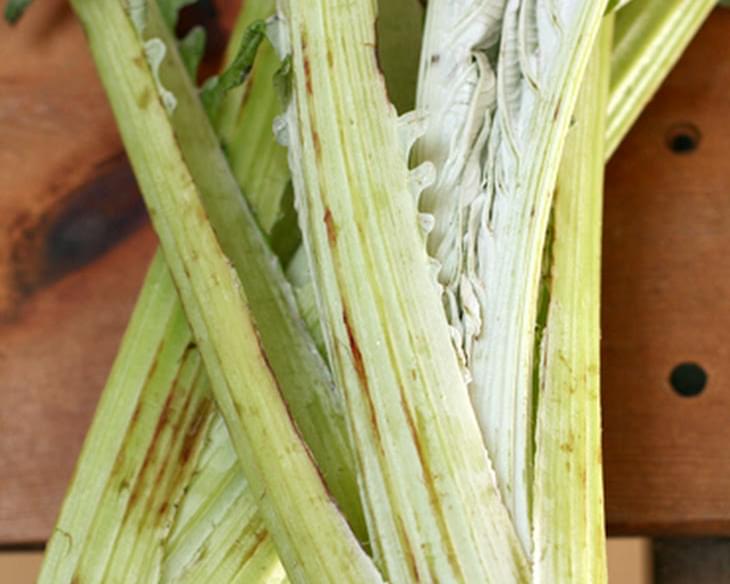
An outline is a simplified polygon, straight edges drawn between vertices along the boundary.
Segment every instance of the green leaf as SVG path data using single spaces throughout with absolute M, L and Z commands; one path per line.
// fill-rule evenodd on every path
M 33 0 L 7 0 L 4 13 L 5 20 L 10 24 L 15 24 L 21 17 L 26 9 Z
M 196 26 L 188 32 L 188 34 L 179 42 L 178 46 L 181 58 L 192 80 L 196 79 L 199 66 L 205 50 L 206 34 L 204 27 Z
M 226 92 L 242 84 L 246 79 L 252 68 L 259 45 L 265 36 L 266 28 L 266 23 L 260 19 L 251 23 L 244 34 L 237 54 L 232 62 L 220 76 L 215 76 L 207 80 L 202 89 L 201 99 L 210 118 L 214 120 Z

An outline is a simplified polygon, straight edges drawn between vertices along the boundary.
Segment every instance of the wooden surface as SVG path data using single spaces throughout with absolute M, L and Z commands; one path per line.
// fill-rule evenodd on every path
M 603 364 L 604 451 L 607 519 L 613 533 L 730 534 L 730 163 L 730 9 L 717 9 L 607 168 L 604 241 L 603 330 Z M 682 362 L 695 362 L 708 373 L 705 391 L 694 397 L 681 397 L 668 382 L 673 367 Z M 679 135 L 696 132 L 700 138 L 694 151 L 675 153 L 668 147 Z
M 35 4 L 13 34 L 0 24 L 0 311 L 0 545 L 40 542 L 48 536 L 85 432 L 156 241 L 147 227 L 139 227 L 139 204 L 126 170 L 111 116 L 95 77 L 80 29 L 59 0 Z M 606 218 L 604 293 L 604 392 L 607 510 L 610 531 L 625 533 L 730 533 L 730 366 L 730 258 L 730 171 L 725 159 L 730 146 L 727 88 L 730 84 L 730 13 L 718 11 L 609 167 Z M 693 399 L 674 394 L 667 380 L 672 367 L 680 361 L 696 361 L 709 372 L 707 390 Z M 666 148 L 666 135 L 676 123 L 693 123 L 702 135 L 696 151 L 679 155 Z
M 143 207 L 135 193 L 134 182 L 125 161 L 116 129 L 78 26 L 65 2 L 52 1 L 42 10 L 30 10 L 27 21 L 12 32 L 5 23 L 0 24 L 0 129 L 0 320 L 13 320 L 24 296 L 95 256 L 128 232 L 142 215 Z

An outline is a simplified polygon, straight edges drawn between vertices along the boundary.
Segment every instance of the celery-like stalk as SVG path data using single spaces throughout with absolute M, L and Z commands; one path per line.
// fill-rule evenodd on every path
M 611 70 L 611 85 L 606 133 L 606 159 L 610 157 L 682 53 L 717 2 L 716 0 L 634 0 L 617 13 Z
M 547 319 L 542 340 L 536 438 L 533 507 L 533 582 L 606 582 L 606 568 L 601 459 L 599 362 L 600 358 L 600 272 L 604 134 L 610 63 L 613 16 L 607 16 L 592 55 L 574 111 L 574 123 L 568 134 L 560 167 L 553 205 L 553 217 L 546 272 L 549 292 Z
M 317 352 L 297 313 L 294 299 L 280 266 L 268 247 L 239 191 L 214 134 L 196 97 L 194 90 L 173 49 L 173 40 L 169 31 L 155 15 L 152 3 L 145 34 L 163 39 L 170 48 L 169 57 L 159 68 L 160 81 L 176 96 L 178 104 L 170 119 L 177 141 L 199 189 L 205 209 L 223 250 L 239 275 L 269 361 L 276 375 L 288 406 L 320 465 L 328 485 L 359 537 L 364 537 L 365 531 L 355 484 L 355 473 L 340 403 L 327 367 Z
M 272 124 L 282 108 L 272 86 L 272 78 L 279 65 L 278 57 L 269 43 L 265 42 L 259 48 L 255 64 L 248 80 L 239 87 L 230 91 L 224 99 L 215 126 L 238 184 L 246 185 L 245 194 L 255 213 L 259 224 L 266 233 L 270 233 L 281 212 L 281 199 L 290 181 L 285 148 L 278 144 L 272 137 Z M 244 18 L 240 18 L 229 42 L 226 61 L 231 60 L 248 24 L 258 19 L 266 19 L 274 13 L 274 0 L 248 0 L 243 5 Z
M 192 480 L 187 484 L 170 532 L 163 542 L 164 555 L 157 570 L 160 582 L 190 583 L 207 582 L 234 583 L 259 583 L 280 582 L 285 575 L 271 538 L 259 516 L 258 509 L 259 501 L 253 496 L 243 476 L 227 432 L 220 416 L 215 416 L 196 470 Z
M 151 267 L 126 337 L 88 435 L 57 526 L 48 545 L 40 582 L 67 581 L 75 572 L 92 581 L 87 565 L 98 565 L 106 579 L 132 571 L 148 582 L 158 572 L 162 581 L 212 580 L 213 575 L 225 572 L 239 575 L 226 581 L 251 581 L 252 565 L 263 574 L 282 569 L 258 514 L 241 523 L 234 511 L 256 508 L 258 501 L 251 495 L 216 409 L 209 407 L 205 418 L 175 419 L 160 404 L 185 400 L 189 388 L 174 377 L 184 352 L 191 359 L 198 349 L 179 343 L 174 335 L 191 337 L 171 279 L 159 255 Z M 174 487 L 160 492 L 167 500 L 152 510 L 141 498 L 140 468 L 154 476 L 179 463 Z M 128 533 L 145 534 L 152 530 L 155 536 L 149 548 L 157 550 L 153 557 L 109 555 L 108 551 Z M 282 197 L 271 182 L 252 178 L 252 184 L 242 182 L 253 211 L 259 215 Z M 158 456 L 154 437 L 176 424 L 179 436 L 185 436 L 185 460 Z M 237 21 L 237 30 L 243 30 L 248 23 L 261 15 L 255 2 L 249 2 Z M 262 78 L 256 85 L 265 87 L 276 67 L 257 61 L 256 70 Z M 261 150 L 272 140 L 269 128 L 260 130 L 261 136 L 248 134 Z M 126 426 L 127 439 L 109 440 L 109 428 Z M 124 468 L 108 468 L 104 461 L 124 461 Z M 186 484 L 187 467 L 193 468 L 193 484 Z M 196 383 L 207 388 L 206 374 L 201 373 Z M 233 528 L 221 532 L 221 525 L 234 519 Z M 272 12 L 273 1 L 261 3 Z M 152 364 L 145 361 L 149 355 L 156 355 Z M 159 371 L 169 372 L 160 381 Z M 121 492 L 117 484 L 128 484 Z M 274 101 L 269 94 L 260 98 Z M 137 350 L 140 338 L 146 341 Z M 128 498 L 130 489 L 138 493 Z M 152 289 L 165 291 L 152 295 Z M 118 407 L 122 398 L 126 408 Z M 267 189 L 256 188 L 263 182 Z M 141 514 L 135 507 L 148 510 Z M 261 168 L 254 175 L 261 177 Z
M 199 360 L 171 279 L 167 276 L 164 264 L 159 257 L 152 266 L 117 359 L 82 451 L 70 491 L 48 546 L 39 582 L 71 582 L 75 576 L 89 582 L 102 581 L 111 556 L 116 547 L 117 533 L 136 518 L 134 508 L 148 509 L 152 520 L 139 530 L 140 538 L 166 528 L 167 510 L 152 504 L 153 498 L 150 481 L 172 470 L 180 475 L 177 482 L 155 490 L 164 497 L 169 509 L 173 509 L 191 472 L 207 431 L 206 409 L 200 399 L 202 378 L 190 383 L 191 368 L 199 369 Z M 188 407 L 182 407 L 193 395 L 197 404 L 195 423 L 184 427 L 187 431 L 171 437 L 167 420 L 173 418 L 179 425 Z M 213 411 L 209 397 L 207 411 Z M 124 456 L 133 451 L 137 456 Z
M 351 440 L 357 460 L 361 491 L 373 548 L 389 582 L 426 580 L 509 583 L 527 579 L 527 564 L 499 494 L 458 363 L 419 226 L 414 193 L 409 190 L 409 174 L 394 107 L 388 102 L 374 53 L 374 2 L 358 0 L 344 4 L 335 0 L 293 1 L 279 2 L 287 31 L 282 36 L 282 53 L 291 50 L 293 97 L 287 115 L 290 162 L 307 254 L 312 267 L 330 363 L 344 395 Z
M 533 370 L 536 312 L 543 244 L 560 154 L 582 75 L 607 2 L 583 0 L 538 3 L 528 0 L 497 0 L 465 2 L 437 0 L 429 3 L 418 102 L 431 116 L 431 126 L 418 148 L 419 160 L 436 160 L 440 180 L 424 200 L 424 210 L 434 215 L 435 225 L 428 245 L 441 265 L 440 280 L 445 288 L 444 302 L 472 373 L 471 395 L 502 492 L 525 550 L 530 553 L 530 492 L 533 452 Z M 449 51 L 453 42 L 458 50 Z
M 190 337 L 179 305 L 170 310 L 169 300 L 175 295 L 167 272 L 158 259 L 152 269 L 136 314 L 129 331 L 129 339 L 120 355 L 81 460 L 94 458 L 93 449 L 119 453 L 112 468 L 96 459 L 93 476 L 79 467 L 74 480 L 75 489 L 88 496 L 83 504 L 64 510 L 67 519 L 76 513 L 76 524 L 93 521 L 90 531 L 83 535 L 62 529 L 69 524 L 61 521 L 51 541 L 44 571 L 46 581 L 57 581 L 58 572 L 47 569 L 62 555 L 68 567 L 75 555 L 80 565 L 89 565 L 98 577 L 113 578 L 114 572 L 104 571 L 104 560 L 115 546 L 109 565 L 123 575 L 147 576 L 157 573 L 162 581 L 253 581 L 280 582 L 284 577 L 270 538 L 255 511 L 257 504 L 239 470 L 226 431 L 209 400 L 206 376 L 199 372 L 197 350 L 178 340 Z M 268 187 L 251 189 L 247 196 L 262 226 L 268 230 L 278 214 L 278 197 L 271 194 L 282 193 L 289 175 L 281 170 L 284 150 L 263 138 L 268 132 L 250 127 L 251 120 L 270 120 L 274 114 L 273 99 L 251 97 L 257 89 L 264 94 L 265 83 L 231 92 L 227 101 L 229 117 L 221 116 L 218 123 L 229 155 L 244 153 L 239 166 L 232 157 L 237 179 Z M 105 472 L 127 477 L 119 483 L 133 493 L 130 498 L 123 488 L 115 500 L 103 483 Z M 244 123 L 236 114 L 242 100 L 264 107 Z M 166 336 L 164 352 L 145 368 L 143 357 L 156 353 L 150 342 Z M 109 428 L 127 424 L 127 437 L 108 440 Z M 248 144 L 255 144 L 254 149 L 273 164 L 253 164 Z M 94 517 L 90 512 L 96 494 L 107 502 L 99 505 L 106 515 Z M 129 412 L 118 406 L 121 392 L 126 399 L 135 396 L 132 386 L 141 398 L 124 402 Z M 246 2 L 246 8 L 254 12 L 268 2 Z M 129 537 L 131 532 L 141 525 L 138 544 Z M 168 289 L 168 298 L 152 294 L 152 289 Z M 141 347 L 135 346 L 142 333 L 148 342 Z M 270 52 L 268 64 L 263 70 L 271 69 L 275 60 Z M 182 428 L 177 434 L 169 432 L 172 425 Z M 125 456 L 137 452 L 136 461 Z M 157 488 L 149 488 L 154 475 Z M 666 73 L 669 65 L 653 74 Z M 137 427 L 137 418 L 148 420 Z M 128 406 L 140 403 L 132 412 Z M 129 509 L 122 503 L 126 496 Z M 313 293 L 311 280 L 307 289 Z M 159 550 L 157 542 L 165 542 Z
M 273 551 L 272 539 L 262 531 L 263 526 L 257 514 L 250 514 L 257 502 L 252 498 L 230 447 L 228 437 L 216 411 L 210 411 L 212 429 L 206 436 L 202 426 L 198 433 L 205 442 L 191 485 L 177 484 L 184 494 L 167 493 L 172 502 L 163 513 L 136 514 L 137 522 L 126 522 L 122 530 L 141 530 L 158 523 L 173 524 L 167 530 L 157 532 L 156 546 L 162 548 L 162 558 L 156 556 L 145 565 L 149 574 L 159 573 L 162 581 L 190 582 L 211 580 L 226 574 L 225 581 L 252 582 L 255 574 L 264 579 L 280 577 L 281 566 Z M 113 546 L 120 531 L 88 534 L 87 527 L 94 514 L 104 514 L 106 505 L 116 505 L 119 524 L 127 508 L 123 503 L 107 496 L 104 504 L 94 505 L 96 494 L 104 492 L 103 469 L 98 457 L 121 457 L 130 462 L 144 463 L 148 472 L 154 472 L 167 461 L 146 455 L 138 440 L 107 448 L 103 445 L 109 416 L 123 427 L 124 413 L 114 406 L 113 411 L 103 405 L 122 392 L 131 404 L 137 404 L 136 415 L 144 414 L 155 402 L 149 395 L 147 370 L 134 366 L 137 353 L 128 349 L 121 352 L 114 367 L 127 370 L 122 381 L 111 379 L 91 430 L 57 528 L 48 546 L 41 582 L 64 580 L 62 575 L 73 572 L 80 557 L 96 554 L 100 545 Z M 286 152 L 273 141 L 271 130 L 275 100 L 270 80 L 279 63 L 265 45 L 257 57 L 251 79 L 238 90 L 232 90 L 224 100 L 223 113 L 218 119 L 225 147 L 237 177 L 259 222 L 265 230 L 269 230 L 288 177 L 286 162 L 277 152 Z M 154 315 L 165 313 L 161 302 L 170 302 L 174 292 L 168 272 L 159 266 L 158 258 L 147 279 L 144 290 L 163 286 L 171 295 L 155 305 L 149 294 L 142 295 L 136 311 Z M 243 8 L 230 41 L 229 61 L 248 22 L 265 17 L 274 9 L 271 0 L 250 0 Z M 127 336 L 136 339 L 142 335 L 149 340 L 159 338 L 159 344 L 174 345 L 173 339 L 164 339 L 165 328 L 154 329 L 147 319 L 139 317 L 131 321 Z M 386 39 L 395 35 L 393 19 L 381 19 L 381 28 Z M 124 575 L 128 564 L 117 562 L 106 569 L 110 578 L 115 570 Z M 270 164 L 248 164 L 251 150 Z M 316 308 L 307 304 L 304 316 L 310 313 L 317 331 Z M 92 486 L 83 476 L 93 470 L 95 480 Z M 174 361 L 179 357 L 167 350 L 162 357 Z M 178 319 L 185 319 L 179 306 L 172 314 Z M 75 541 L 73 553 L 67 553 L 68 539 Z M 85 519 L 73 514 L 83 505 Z M 163 368 L 166 364 L 157 359 L 154 367 Z M 147 424 L 148 440 L 155 428 Z M 307 414 L 294 409 L 295 418 Z M 261 111 L 268 112 L 263 120 L 257 118 Z M 169 420 L 161 418 L 158 426 L 163 427 Z M 102 564 L 103 555 L 97 555 L 95 562 Z M 193 452 L 186 463 L 195 464 Z M 180 427 L 180 432 L 187 435 L 189 428 Z M 180 392 L 174 384 L 167 391 Z M 113 483 L 107 483 L 108 491 L 116 488 Z M 252 129 L 243 121 L 255 121 Z M 135 395 L 129 387 L 141 387 Z M 387 59 L 387 51 L 381 48 L 381 55 Z M 263 111 L 259 101 L 267 104 Z M 106 521 L 115 525 L 107 514 Z
M 85 25 L 90 43 L 143 191 L 211 379 L 211 384 L 254 493 L 262 498 L 261 510 L 293 579 L 302 579 L 304 574 L 317 574 L 324 579 L 348 575 L 354 579 L 370 581 L 379 577 L 327 495 L 320 478 L 289 417 L 248 312 L 247 301 L 235 274 L 223 253 L 207 219 L 214 205 L 202 206 L 200 193 L 211 187 L 200 174 L 190 173 L 190 160 L 178 145 L 191 138 L 180 130 L 174 135 L 163 107 L 174 103 L 164 91 L 160 100 L 156 91 L 163 91 L 147 64 L 141 40 L 118 1 L 90 2 L 80 0 L 73 4 Z M 217 161 L 201 152 L 207 134 L 198 132 L 197 163 L 208 164 L 214 177 L 226 179 Z M 218 204 L 235 217 L 243 202 L 223 198 L 218 186 Z M 296 478 L 296 485 L 279 480 L 286 471 Z M 145 49 L 158 48 L 162 41 L 146 44 Z M 188 116 L 188 130 L 192 133 L 196 126 Z M 231 225 L 218 220 L 222 233 Z M 269 451 L 254 447 L 262 440 Z M 284 512 L 293 508 L 301 513 Z

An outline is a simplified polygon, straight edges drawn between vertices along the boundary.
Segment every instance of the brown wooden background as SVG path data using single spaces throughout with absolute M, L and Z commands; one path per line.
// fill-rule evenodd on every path
M 730 534 L 730 160 L 730 11 L 717 10 L 608 167 L 604 254 L 604 419 L 607 520 L 610 533 L 679 534 Z M 47 0 L 36 5 L 14 32 L 0 23 L 0 546 L 42 543 L 49 534 L 90 418 L 156 243 L 144 218 L 103 93 L 98 83 L 80 29 L 61 0 Z M 693 399 L 676 395 L 668 380 L 674 365 L 687 361 L 699 363 L 709 375 L 705 391 Z M 682 133 L 697 141 L 695 150 L 677 154 L 668 145 Z

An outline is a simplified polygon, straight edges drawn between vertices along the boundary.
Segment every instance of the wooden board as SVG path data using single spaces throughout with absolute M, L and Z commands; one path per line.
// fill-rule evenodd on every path
M 0 26 L 0 310 L 0 545 L 42 542 L 50 533 L 62 495 L 156 241 L 148 228 L 139 226 L 139 201 L 134 192 L 109 111 L 93 70 L 82 34 L 62 0 L 37 2 L 16 31 Z M 606 218 L 604 293 L 604 397 L 608 529 L 615 532 L 730 533 L 730 459 L 724 448 L 730 440 L 730 387 L 728 381 L 730 270 L 726 248 L 730 248 L 730 192 L 725 160 L 730 138 L 728 111 L 730 13 L 718 11 L 609 167 Z M 706 392 L 692 399 L 675 396 L 668 383 L 669 372 L 677 362 L 695 360 L 710 374 Z M 667 133 L 674 124 L 690 122 L 697 126 L 702 136 L 697 150 L 679 157 L 664 146 Z
M 610 530 L 621 533 L 730 534 L 730 168 L 727 157 L 730 147 L 730 9 L 717 9 L 608 166 L 605 211 L 603 293 L 603 367 L 604 449 L 607 516 Z M 676 365 L 689 362 L 698 364 L 707 374 L 706 390 L 693 397 L 683 397 L 674 390 L 669 380 Z M 675 153 L 672 148 L 690 147 L 696 141 L 696 149 Z

